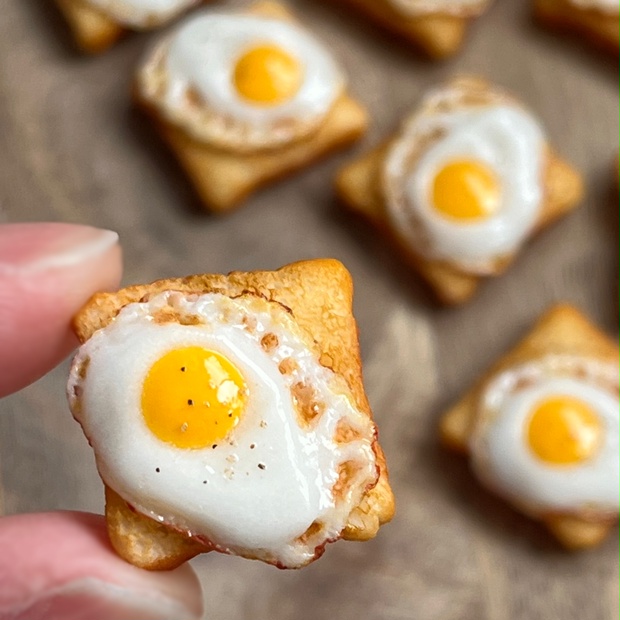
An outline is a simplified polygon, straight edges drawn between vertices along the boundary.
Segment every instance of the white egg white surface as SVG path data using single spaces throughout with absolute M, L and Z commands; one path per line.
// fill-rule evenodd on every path
M 469 16 L 479 14 L 485 10 L 492 0 L 387 0 L 392 6 L 404 15 L 411 16 L 419 16 L 439 13 L 443 14 L 463 16 Z
M 164 117 L 181 127 L 195 138 L 220 147 L 244 151 L 278 147 L 307 136 L 316 130 L 344 90 L 344 76 L 327 49 L 305 30 L 293 23 L 279 19 L 244 13 L 208 13 L 204 12 L 190 17 L 153 51 L 139 75 L 139 83 L 142 96 L 157 108 Z M 265 44 L 275 45 L 295 58 L 303 67 L 303 80 L 298 92 L 290 99 L 277 105 L 256 105 L 237 94 L 233 78 L 236 62 L 249 48 Z M 200 105 L 188 103 L 188 89 L 193 89 L 201 98 Z
M 87 3 L 100 10 L 116 21 L 124 25 L 138 29 L 153 27 L 165 22 L 192 6 L 197 4 L 200 0 L 86 0 Z
M 484 392 L 480 403 L 483 410 L 470 441 L 471 464 L 478 478 L 487 486 L 533 516 L 555 512 L 575 514 L 617 515 L 619 505 L 619 425 L 618 366 L 578 357 L 556 355 L 507 370 L 494 379 Z M 561 465 L 545 463 L 534 454 L 527 443 L 526 430 L 531 411 L 537 402 L 557 394 L 573 397 L 586 402 L 595 410 L 602 425 L 602 440 L 595 453 L 590 459 L 579 463 Z
M 488 102 L 466 103 L 467 91 L 449 86 L 431 92 L 423 103 L 423 112 L 414 114 L 405 124 L 400 135 L 390 148 L 384 164 L 383 185 L 389 221 L 393 229 L 406 245 L 426 258 L 451 262 L 461 270 L 480 275 L 492 273 L 497 261 L 516 252 L 531 232 L 539 217 L 543 195 L 543 174 L 545 159 L 545 137 L 540 125 L 529 113 L 499 92 L 483 93 Z M 432 186 L 438 171 L 450 162 L 463 159 L 482 162 L 494 173 L 499 182 L 501 194 L 499 211 L 486 218 L 467 222 L 452 219 L 439 213 L 432 205 Z
M 217 293 L 188 297 L 178 293 L 161 293 L 147 302 L 127 305 L 110 325 L 96 332 L 76 353 L 67 391 L 73 412 L 94 448 L 98 469 L 105 482 L 141 513 L 193 535 L 203 536 L 224 551 L 259 559 L 285 567 L 299 567 L 311 561 L 325 542 L 339 537 L 352 510 L 378 478 L 374 449 L 375 429 L 372 421 L 355 407 L 344 380 L 320 364 L 287 312 L 279 305 L 251 296 L 232 299 Z M 150 367 L 169 350 L 197 345 L 221 353 L 239 369 L 249 389 L 248 402 L 238 424 L 215 449 L 180 449 L 161 441 L 148 430 L 141 413 L 141 389 Z M 324 413 L 307 429 L 298 424 L 290 387 L 301 380 L 315 389 L 325 405 Z M 353 462 L 358 469 L 344 497 L 336 501 L 332 493 L 340 463 Z M 205 324 L 183 325 L 173 322 L 158 324 L 153 318 L 161 308 L 172 308 L 183 316 L 199 316 Z M 337 443 L 334 438 L 338 422 L 344 419 L 359 435 L 347 443 Z M 259 343 L 267 331 L 276 335 L 280 344 L 268 354 Z M 323 523 L 323 529 L 303 542 L 297 540 L 315 520 Z M 283 376 L 277 366 L 285 358 L 293 358 L 298 370 Z M 82 377 L 85 359 L 88 363 L 86 377 Z

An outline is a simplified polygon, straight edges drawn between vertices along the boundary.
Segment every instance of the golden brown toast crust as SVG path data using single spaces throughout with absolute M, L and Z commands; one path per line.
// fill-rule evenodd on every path
M 395 136 L 341 169 L 335 180 L 336 191 L 343 204 L 365 218 L 382 231 L 392 244 L 396 246 L 405 259 L 428 283 L 442 303 L 452 305 L 464 303 L 471 298 L 484 278 L 460 270 L 452 264 L 445 261 L 428 259 L 416 253 L 414 249 L 402 242 L 390 227 L 381 179 L 383 164 L 389 148 Z M 583 194 L 583 184 L 580 174 L 548 148 L 544 180 L 545 197 L 537 224 L 532 234 L 539 232 L 578 206 Z M 498 275 L 508 268 L 513 259 L 496 261 L 494 275 Z
M 582 314 L 572 306 L 563 304 L 552 308 L 541 317 L 528 335 L 494 364 L 457 403 L 442 416 L 439 430 L 442 443 L 454 450 L 467 455 L 469 439 L 478 415 L 478 405 L 481 395 L 489 383 L 502 371 L 553 354 L 576 355 L 608 362 L 618 363 L 619 349 L 617 344 L 597 328 Z M 542 520 L 563 545 L 570 549 L 586 548 L 597 544 L 606 536 L 613 523 L 605 519 L 584 518 L 578 515 L 555 514 L 542 516 Z
M 599 47 L 606 49 L 617 57 L 620 43 L 620 16 L 606 14 L 595 9 L 585 9 L 574 5 L 567 0 L 534 0 L 534 10 L 536 17 L 546 24 L 554 28 L 588 36 L 590 41 Z
M 437 60 L 447 58 L 458 52 L 462 45 L 465 34 L 471 18 L 439 13 L 421 17 L 409 18 L 399 13 L 384 0 L 341 0 L 358 10 L 367 15 L 372 20 L 379 25 L 414 45 L 432 59 Z
M 320 362 L 345 378 L 358 408 L 369 416 L 373 416 L 363 386 L 357 328 L 352 312 L 353 287 L 350 275 L 341 263 L 335 260 L 325 259 L 294 263 L 276 271 L 234 272 L 227 275 L 199 275 L 158 281 L 151 284 L 132 286 L 113 293 L 96 294 L 74 319 L 75 332 L 82 343 L 89 339 L 95 331 L 108 325 L 125 305 L 139 301 L 146 296 L 169 290 L 200 294 L 217 292 L 233 297 L 246 292 L 256 293 L 291 308 L 297 324 L 313 336 L 321 352 Z M 211 549 L 193 541 L 133 511 L 115 493 L 108 490 L 106 512 L 111 540 L 118 553 L 133 564 L 152 570 L 172 569 L 197 554 Z M 367 493 L 358 507 L 352 511 L 342 537 L 349 540 L 365 540 L 375 536 L 381 524 L 388 522 L 393 517 L 394 503 L 383 452 L 377 443 L 376 450 L 380 473 L 377 485 Z
M 220 150 L 195 140 L 184 131 L 161 118 L 157 111 L 137 96 L 136 101 L 154 120 L 159 134 L 172 150 L 191 181 L 204 207 L 212 212 L 223 214 L 240 207 L 249 196 L 260 188 L 289 176 L 299 170 L 319 161 L 357 141 L 365 132 L 368 126 L 368 116 L 361 104 L 344 94 L 335 104 L 317 131 L 308 138 L 277 150 L 252 154 L 241 154 Z
M 78 48 L 85 53 L 95 54 L 104 52 L 121 38 L 127 30 L 123 27 L 96 9 L 88 5 L 82 0 L 56 0 L 57 5 L 65 17 L 72 31 Z
M 219 148 L 195 139 L 182 129 L 164 119 L 157 109 L 140 95 L 139 87 L 135 85 L 133 89 L 133 99 L 154 120 L 157 131 L 172 150 L 191 181 L 205 208 L 216 213 L 226 213 L 240 206 L 248 196 L 263 187 L 286 177 L 352 144 L 366 132 L 369 123 L 368 114 L 363 106 L 346 93 L 336 101 L 319 128 L 307 138 L 274 150 L 246 154 Z M 295 20 L 290 12 L 281 4 L 267 0 L 251 5 L 249 12 L 284 20 Z

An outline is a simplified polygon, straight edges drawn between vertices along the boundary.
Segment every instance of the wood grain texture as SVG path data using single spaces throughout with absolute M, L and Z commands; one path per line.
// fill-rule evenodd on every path
M 352 153 L 362 153 L 388 134 L 425 89 L 457 71 L 480 73 L 514 91 L 540 115 L 557 150 L 584 173 L 588 188 L 584 206 L 531 244 L 506 275 L 485 285 L 471 304 L 459 309 L 436 309 L 421 285 L 372 231 L 340 210 L 333 199 L 329 180 L 350 155 L 339 155 L 254 197 L 245 208 L 222 220 L 204 215 L 176 163 L 142 117 L 128 106 L 131 71 L 154 35 L 132 35 L 102 57 L 85 59 L 73 52 L 68 31 L 49 0 L 4 0 L 0 24 L 0 221 L 53 220 L 81 221 L 118 230 L 125 244 L 126 284 L 191 273 L 270 268 L 303 258 L 330 256 L 341 259 L 353 273 L 367 387 L 388 459 L 397 500 L 398 514 L 373 542 L 334 544 L 319 562 L 300 572 L 282 572 L 257 563 L 212 554 L 197 560 L 211 619 L 312 620 L 319 618 L 401 620 L 610 620 L 618 618 L 618 534 L 596 550 L 575 556 L 560 550 L 541 526 L 522 517 L 480 488 L 470 475 L 465 461 L 439 449 L 435 431 L 439 414 L 554 301 L 567 300 L 583 308 L 611 334 L 617 330 L 618 205 L 610 166 L 618 148 L 618 67 L 603 56 L 531 24 L 529 0 L 501 1 L 473 26 L 464 53 L 448 64 L 430 64 L 349 11 L 320 0 L 291 2 L 307 24 L 321 34 L 351 75 L 351 91 L 369 107 L 373 121 L 369 136 Z M 69 413 L 64 396 L 66 364 L 27 389 L 0 402 L 0 512 L 7 514 L 63 508 L 102 511 L 103 495 L 91 451 Z

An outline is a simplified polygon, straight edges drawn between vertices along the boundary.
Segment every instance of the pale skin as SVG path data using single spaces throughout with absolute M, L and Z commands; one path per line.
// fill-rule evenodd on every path
M 197 577 L 188 565 L 168 573 L 149 573 L 124 562 L 113 551 L 108 541 L 103 516 L 73 512 L 57 512 L 0 517 L 0 617 L 15 620 L 72 620 L 77 617 L 97 620 L 196 620 L 202 617 L 202 595 Z M 118 288 L 122 270 L 121 252 L 116 233 L 73 224 L 0 224 L 0 398 L 25 387 L 53 368 L 78 345 L 70 327 L 70 319 L 94 292 Z

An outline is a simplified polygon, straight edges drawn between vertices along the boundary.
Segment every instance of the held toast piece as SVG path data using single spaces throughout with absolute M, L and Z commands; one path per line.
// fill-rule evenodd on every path
M 295 263 L 276 271 L 193 276 L 126 288 L 116 293 L 95 295 L 74 320 L 75 331 L 83 345 L 75 359 L 68 392 L 73 413 L 81 423 L 94 448 L 100 473 L 106 484 L 106 512 L 110 537 L 117 552 L 132 564 L 153 570 L 172 569 L 198 553 L 215 550 L 263 560 L 283 568 L 297 568 L 319 557 L 330 539 L 366 540 L 375 536 L 381 524 L 391 520 L 394 506 L 385 463 L 363 387 L 356 327 L 352 312 L 352 282 L 346 269 L 334 259 Z M 219 375 L 226 369 L 226 394 L 236 385 L 248 385 L 237 393 L 245 400 L 229 406 L 220 417 L 220 406 L 193 388 L 178 398 L 189 397 L 164 440 L 158 421 L 165 412 L 148 422 L 152 405 L 148 392 L 151 378 L 156 392 L 155 403 L 167 402 L 178 388 L 167 389 L 163 350 L 188 342 L 216 351 Z M 140 446 L 125 442 L 130 454 L 114 454 L 114 464 L 127 461 L 129 470 L 140 472 L 140 489 L 150 489 L 146 497 L 139 497 L 130 476 L 107 463 L 106 430 L 97 427 L 94 401 L 97 390 L 120 390 L 126 400 L 141 403 L 141 412 L 120 412 L 120 418 L 135 416 L 135 438 L 144 432 L 153 454 L 166 446 L 175 456 L 176 468 L 183 474 L 175 478 L 163 455 L 140 453 Z M 288 444 L 277 431 L 281 427 L 311 443 L 327 433 L 335 444 L 333 451 L 299 461 L 283 455 L 295 453 L 295 442 Z M 254 403 L 264 400 L 265 383 L 257 380 L 244 359 L 245 351 L 279 387 L 282 402 L 292 401 L 296 424 L 291 423 L 290 407 L 279 408 L 275 400 L 261 413 Z M 130 366 L 142 368 L 138 388 L 118 388 L 118 380 L 105 379 L 105 358 L 108 353 L 116 366 L 126 365 L 121 349 L 131 356 Z M 192 364 L 196 352 L 179 349 L 188 362 L 171 362 L 178 381 L 189 381 L 198 372 Z M 171 490 L 185 496 L 182 488 L 187 482 L 189 498 L 185 512 L 158 488 L 170 481 Z M 305 477 L 312 500 L 304 505 L 293 481 Z M 177 446 L 198 441 L 188 454 L 200 463 L 199 473 L 182 460 L 188 449 Z M 224 437 L 214 426 L 202 430 L 200 425 L 214 419 L 232 426 Z M 146 315 L 148 325 L 135 347 L 137 326 Z M 211 405 L 208 417 L 190 417 L 210 400 Z M 315 512 L 319 498 L 331 498 L 330 509 Z M 104 418 L 116 417 L 114 400 L 109 397 Z M 146 374 L 138 361 L 142 355 L 152 365 Z M 315 489 L 309 481 L 321 478 L 326 488 Z M 231 513 L 237 515 L 232 532 L 228 526 Z M 178 337 L 166 341 L 168 332 L 178 332 Z M 274 420 L 271 410 L 281 412 Z M 203 498 L 194 508 L 195 497 Z M 124 443 L 122 436 L 113 445 Z
M 489 3 L 485 1 L 460 3 L 456 0 L 453 5 L 466 4 L 470 6 L 461 11 L 424 10 L 417 13 L 406 13 L 398 9 L 398 3 L 393 0 L 340 0 L 366 15 L 377 24 L 417 47 L 429 57 L 436 60 L 447 58 L 454 55 L 461 49 L 465 35 L 471 22 L 484 11 Z M 417 3 L 421 5 L 430 3 Z
M 618 346 L 571 305 L 557 305 L 543 315 L 531 331 L 517 346 L 500 358 L 440 420 L 440 436 L 443 444 L 476 460 L 474 471 L 484 484 L 507 499 L 523 512 L 543 522 L 563 545 L 570 549 L 581 549 L 599 544 L 618 520 L 617 470 L 618 456 L 617 430 L 618 424 Z M 505 472 L 511 466 L 515 477 L 522 477 L 521 486 Z M 501 429 L 512 419 L 510 433 Z M 520 461 L 513 455 L 521 450 Z M 527 410 L 520 418 L 520 408 Z
M 436 105 L 445 105 L 435 101 L 430 105 L 424 103 L 415 121 L 430 123 L 428 133 L 437 132 L 432 136 L 407 134 L 407 128 L 358 159 L 344 166 L 336 177 L 336 191 L 343 204 L 378 228 L 400 252 L 404 258 L 428 283 L 442 303 L 453 305 L 464 303 L 471 298 L 484 278 L 501 274 L 515 258 L 515 251 L 491 260 L 477 273 L 462 267 L 457 260 L 448 260 L 423 251 L 423 245 L 430 243 L 423 233 L 416 242 L 396 231 L 395 220 L 391 217 L 385 179 L 388 158 L 398 145 L 408 142 L 421 152 L 420 160 L 431 151 L 434 142 L 444 150 L 445 171 L 453 161 L 470 166 L 478 161 L 476 153 L 461 155 L 462 147 L 456 145 L 452 155 L 449 140 L 453 139 L 447 129 L 430 125 L 435 114 L 445 114 L 445 110 L 432 109 Z M 541 160 L 541 200 L 528 234 L 532 236 L 575 208 L 581 199 L 583 192 L 582 176 L 545 144 Z M 492 87 L 484 80 L 468 77 L 455 79 L 443 90 L 439 89 L 434 93 L 447 93 L 453 88 L 485 102 Z M 458 219 L 467 214 L 456 213 L 457 219 L 447 218 L 435 230 L 436 242 L 441 243 L 445 223 L 450 222 L 456 231 L 460 225 Z M 423 177 L 413 162 L 408 171 L 401 172 L 401 178 Z M 461 199 L 462 193 L 452 189 L 459 176 L 454 175 L 447 185 L 450 193 Z M 433 218 L 422 214 L 417 226 L 422 230 L 425 216 L 431 222 Z M 490 141 L 481 128 L 480 144 Z M 402 212 L 409 208 L 412 212 L 423 207 L 404 205 Z M 459 113 L 458 99 L 452 102 L 455 115 Z M 496 178 L 504 174 L 500 169 L 495 169 Z M 462 166 L 462 177 L 471 172 Z M 502 205 L 498 205 L 497 219 L 501 216 Z M 461 219 L 465 226 L 474 220 Z M 487 235 L 475 242 L 481 245 Z M 524 186 L 522 192 L 528 192 L 532 189 Z M 433 208 L 426 206 L 426 213 Z M 485 200 L 481 194 L 478 199 Z M 487 215 L 483 214 L 480 221 Z
M 351 144 L 364 134 L 368 125 L 367 111 L 345 91 L 344 78 L 326 49 L 303 30 L 283 6 L 274 2 L 264 1 L 255 4 L 246 12 L 212 15 L 198 15 L 156 48 L 150 58 L 138 73 L 133 90 L 134 101 L 152 117 L 159 133 L 172 150 L 190 179 L 205 208 L 217 213 L 225 213 L 239 206 L 253 192 L 293 173 Z M 207 41 L 214 58 L 221 56 L 221 64 L 235 63 L 234 82 L 224 93 L 221 84 L 208 78 L 166 75 L 162 68 L 172 42 L 177 46 L 188 44 L 186 57 L 193 59 L 183 70 L 189 75 L 194 72 L 193 63 L 202 62 L 199 51 L 191 46 L 192 32 L 218 32 L 218 20 L 239 24 L 232 44 L 236 57 L 230 57 L 218 48 L 225 42 L 214 35 Z M 178 92 L 186 92 L 185 96 L 171 103 L 171 97 L 163 94 L 163 83 L 178 78 Z M 294 58 L 305 58 L 308 64 L 305 75 L 297 75 L 298 61 Z M 271 41 L 267 33 L 280 34 L 280 39 Z M 222 70 L 220 66 L 213 66 L 213 75 Z
M 586 36 L 593 44 L 612 53 L 617 57 L 620 45 L 620 15 L 618 3 L 602 0 L 597 5 L 597 1 L 587 2 L 580 2 L 576 0 L 534 0 L 534 14 L 540 21 L 553 28 Z

